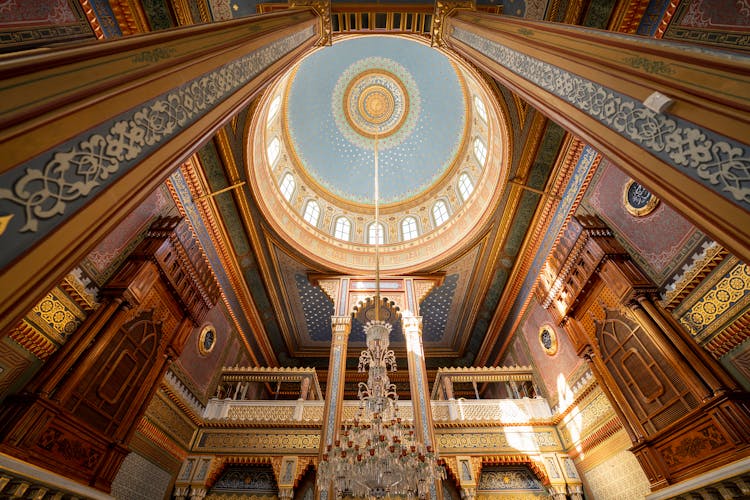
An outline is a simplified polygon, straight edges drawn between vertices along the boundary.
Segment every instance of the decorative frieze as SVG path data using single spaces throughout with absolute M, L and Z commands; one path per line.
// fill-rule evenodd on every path
M 256 431 L 244 429 L 240 430 L 205 430 L 201 431 L 193 450 L 203 452 L 228 453 L 275 454 L 308 454 L 317 455 L 320 443 L 320 432 L 316 430 L 296 430 L 293 434 L 285 430 L 268 431 L 260 430 Z

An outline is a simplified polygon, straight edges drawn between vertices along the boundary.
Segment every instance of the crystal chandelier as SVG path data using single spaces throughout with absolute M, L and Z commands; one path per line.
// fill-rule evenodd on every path
M 318 488 L 321 492 L 332 487 L 337 497 L 374 498 L 397 496 L 408 498 L 427 498 L 435 480 L 445 478 L 445 466 L 432 448 L 419 441 L 412 426 L 399 416 L 397 387 L 389 380 L 388 371 L 397 371 L 395 353 L 389 347 L 390 324 L 379 320 L 380 304 L 379 247 L 380 233 L 375 242 L 376 281 L 375 320 L 367 323 L 364 328 L 367 348 L 360 353 L 358 371 L 368 373 L 367 382 L 360 382 L 358 387 L 359 409 L 353 421 L 344 425 L 343 433 L 322 455 L 318 470 Z M 379 231 L 378 153 L 376 135 L 374 148 L 375 168 L 375 224 Z

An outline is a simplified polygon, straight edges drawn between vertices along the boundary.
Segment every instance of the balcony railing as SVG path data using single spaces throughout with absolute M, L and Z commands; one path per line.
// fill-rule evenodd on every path
M 524 398 L 520 399 L 456 400 L 431 401 L 434 423 L 479 422 L 502 424 L 519 424 L 551 420 L 552 414 L 546 399 L 540 398 Z M 215 398 L 210 400 L 204 413 L 204 419 L 209 422 L 213 421 L 234 422 L 238 423 L 249 422 L 321 424 L 323 418 L 324 400 L 286 400 L 280 401 L 219 399 Z M 359 401 L 345 401 L 342 410 L 343 421 L 353 420 L 358 408 Z M 406 400 L 397 402 L 402 419 L 413 420 L 413 411 L 411 401 Z

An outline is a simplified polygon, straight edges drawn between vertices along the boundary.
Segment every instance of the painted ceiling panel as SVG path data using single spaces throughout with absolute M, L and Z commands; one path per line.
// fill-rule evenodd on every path
M 423 318 L 423 340 L 425 343 L 430 342 L 439 342 L 445 334 L 449 316 L 459 278 L 459 274 L 453 274 L 446 277 L 444 283 L 430 292 L 420 305 L 420 313 Z

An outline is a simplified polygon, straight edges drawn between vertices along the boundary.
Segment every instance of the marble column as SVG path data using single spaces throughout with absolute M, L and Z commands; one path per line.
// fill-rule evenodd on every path
M 340 431 L 342 416 L 342 408 L 344 397 L 344 388 L 346 369 L 346 361 L 348 338 L 351 331 L 351 316 L 332 316 L 332 342 L 329 360 L 325 402 L 319 456 L 322 458 L 334 444 Z M 316 487 L 316 498 L 325 499 L 329 497 L 330 492 L 326 490 L 320 492 Z
M 418 316 L 403 315 L 402 319 L 403 331 L 405 336 L 407 349 L 407 358 L 411 397 L 417 438 L 423 442 L 425 446 L 433 449 L 437 452 L 432 415 L 432 410 L 430 402 L 425 360 L 422 342 L 422 318 Z M 432 498 L 442 500 L 442 490 L 439 483 L 430 488 Z

